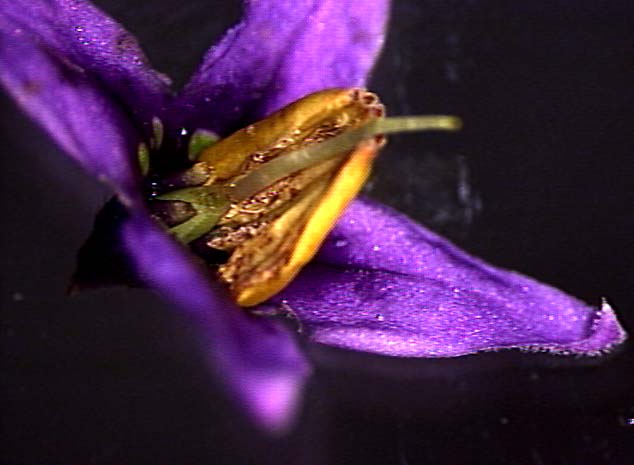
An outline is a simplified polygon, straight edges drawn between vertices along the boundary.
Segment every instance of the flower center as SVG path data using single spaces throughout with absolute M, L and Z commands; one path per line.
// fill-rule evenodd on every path
M 344 209 L 361 188 L 369 173 L 373 159 L 385 141 L 385 133 L 427 130 L 455 130 L 461 125 L 457 118 L 442 116 L 385 118 L 383 106 L 376 95 L 361 89 L 329 89 L 309 95 L 262 120 L 216 142 L 209 133 L 198 131 L 190 139 L 189 152 L 192 163 L 190 167 L 155 181 L 155 191 L 149 202 L 150 209 L 174 237 L 218 268 L 220 279 L 226 282 L 238 305 L 251 306 L 263 302 L 284 288 L 313 256 Z M 141 155 L 141 166 L 148 166 Z

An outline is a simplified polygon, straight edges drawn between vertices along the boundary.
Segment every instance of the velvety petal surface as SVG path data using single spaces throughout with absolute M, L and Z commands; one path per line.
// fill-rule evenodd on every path
M 153 116 L 158 116 L 168 97 L 169 83 L 166 77 L 153 70 L 149 65 L 135 38 L 115 21 L 88 1 L 80 0 L 0 0 L 0 17 L 11 30 L 19 33 L 26 40 L 33 41 L 49 53 L 54 54 L 68 63 L 96 79 L 103 90 L 119 100 L 140 122 L 149 122 Z
M 599 354 L 624 340 L 625 334 L 608 304 L 604 303 L 601 309 L 594 309 L 560 291 L 517 273 L 496 268 L 473 257 L 442 238 L 387 207 L 363 199 L 353 203 L 327 240 L 317 258 L 275 301 L 285 303 L 301 322 L 305 334 L 315 341 L 351 349 L 398 356 L 423 357 L 457 356 L 484 350 L 515 348 L 587 355 Z
M 203 270 L 198 262 L 142 212 L 123 224 L 122 240 L 128 248 L 139 275 L 145 282 L 175 304 L 200 330 L 200 343 L 212 366 L 227 385 L 228 390 L 256 421 L 270 430 L 283 431 L 289 426 L 300 403 L 304 383 L 310 372 L 310 368 L 289 332 L 277 322 L 249 315 L 229 300 L 227 291 L 219 288 Z
M 229 31 L 219 44 L 208 52 L 200 68 L 180 97 L 180 105 L 189 125 L 193 127 L 206 127 L 222 134 L 252 122 L 289 103 L 317 90 L 334 87 L 346 87 L 363 85 L 381 47 L 388 14 L 389 0 L 356 1 L 348 0 L 252 0 L 245 2 L 244 18 L 241 23 Z
M 85 71 L 54 51 L 41 45 L 19 29 L 11 29 L 4 18 L 0 16 L 0 82 L 31 117 L 45 128 L 55 141 L 90 173 L 113 184 L 125 203 L 129 204 L 138 194 L 136 162 L 133 158 L 138 144 L 138 135 L 128 117 L 109 95 L 105 93 Z

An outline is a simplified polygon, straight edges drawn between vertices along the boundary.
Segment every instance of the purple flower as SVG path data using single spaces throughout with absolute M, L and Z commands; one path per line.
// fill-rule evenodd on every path
M 292 418 L 311 368 L 288 331 L 282 324 L 236 307 L 224 290 L 187 250 L 167 235 L 147 212 L 136 155 L 139 142 L 150 143 L 153 118 L 158 118 L 165 124 L 165 139 L 177 141 L 180 128 L 209 129 L 224 135 L 314 91 L 334 87 L 362 86 L 382 43 L 388 2 L 252 0 L 246 3 L 243 21 L 206 55 L 199 70 L 180 93 L 173 95 L 166 78 L 150 68 L 134 38 L 90 3 L 80 0 L 0 0 L 0 79 L 8 91 L 32 117 L 40 123 L 66 152 L 97 178 L 111 184 L 127 212 L 118 226 L 118 238 L 137 274 L 148 285 L 160 291 L 200 327 L 200 342 L 212 365 L 247 412 L 268 429 L 284 429 Z M 315 260 L 285 290 L 261 306 L 262 313 L 281 307 L 298 318 L 304 335 L 311 340 L 340 347 L 397 356 L 422 357 L 456 356 L 486 350 L 517 348 L 583 355 L 598 355 L 624 340 L 625 335 L 607 302 L 596 310 L 557 290 L 510 271 L 499 270 L 471 256 L 393 210 L 365 199 L 353 202 L 326 241 Z

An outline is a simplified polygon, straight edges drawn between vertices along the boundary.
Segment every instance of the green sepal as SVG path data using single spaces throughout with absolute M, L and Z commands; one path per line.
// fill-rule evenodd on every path
M 158 200 L 173 201 L 181 201 L 189 203 L 196 211 L 196 215 L 192 218 L 168 230 L 174 235 L 179 241 L 186 244 L 198 238 L 212 230 L 221 218 L 229 209 L 231 204 L 230 201 L 219 193 L 217 188 L 207 186 L 186 188 L 166 193 L 156 197 Z
M 197 129 L 193 134 L 190 139 L 189 143 L 188 152 L 188 156 L 191 161 L 197 161 L 202 151 L 214 144 L 220 139 L 218 135 L 211 131 L 203 129 Z
M 164 133 L 164 129 L 163 125 L 161 121 L 158 117 L 152 117 L 152 127 L 153 135 L 151 141 L 151 147 L 154 149 L 159 149 L 163 143 Z
M 227 201 L 225 204 L 219 205 L 212 207 L 207 207 L 199 205 L 193 205 L 198 212 L 193 218 L 170 229 L 170 233 L 182 243 L 186 244 L 198 238 L 211 231 L 218 222 L 222 216 L 226 213 L 230 205 Z
M 150 153 L 148 147 L 144 143 L 140 143 L 137 150 L 137 157 L 140 170 L 142 176 L 144 177 L 148 174 L 150 167 Z

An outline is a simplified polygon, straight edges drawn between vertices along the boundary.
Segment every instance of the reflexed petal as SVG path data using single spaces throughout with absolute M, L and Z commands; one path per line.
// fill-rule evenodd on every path
M 224 133 L 257 120 L 277 109 L 310 93 L 327 88 L 359 86 L 363 84 L 382 45 L 389 4 L 388 0 L 355 1 L 349 0 L 254 0 L 245 3 L 244 20 L 231 30 L 219 44 L 208 52 L 200 69 L 185 89 L 180 99 L 191 126 L 202 126 Z
M 276 300 L 283 300 L 301 321 L 305 333 L 313 340 L 341 347 L 398 356 L 428 357 L 455 356 L 485 350 L 520 347 L 535 350 L 592 355 L 600 353 L 621 342 L 626 336 L 608 304 L 597 310 L 553 288 L 516 273 L 496 268 L 470 256 L 448 242 L 387 207 L 364 201 L 356 201 L 340 221 L 316 259 Z
M 200 328 L 201 345 L 213 366 L 240 403 L 260 424 L 271 430 L 284 430 L 290 423 L 299 405 L 304 382 L 310 371 L 308 365 L 289 332 L 275 322 L 262 318 L 250 316 L 230 302 L 226 290 L 219 288 L 203 271 L 193 257 L 187 253 L 148 217 L 141 213 L 124 224 L 122 231 L 122 239 L 141 278 L 167 298 L 179 306 L 183 313 Z
M 20 31 L 20 37 L 35 42 L 50 53 L 57 55 L 70 64 L 83 69 L 86 73 L 96 79 L 107 93 L 117 97 L 136 116 L 138 121 L 149 122 L 153 116 L 158 116 L 167 94 L 169 86 L 165 78 L 150 67 L 135 38 L 111 18 L 87 1 L 80 0 L 0 0 L 0 26 L 6 25 L 10 31 Z
M 128 118 L 109 96 L 104 94 L 82 70 L 61 57 L 31 41 L 21 33 L 7 32 L 0 18 L 0 81 L 15 99 L 33 119 L 41 124 L 61 147 L 90 173 L 113 184 L 121 195 L 123 201 L 129 204 L 138 194 L 136 160 L 132 160 L 138 144 L 138 137 Z

